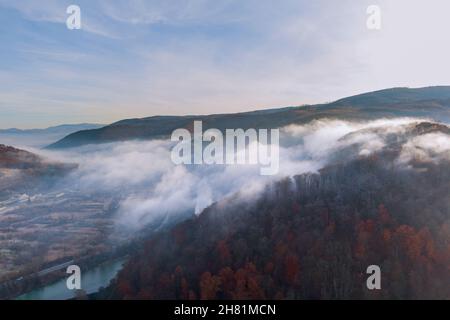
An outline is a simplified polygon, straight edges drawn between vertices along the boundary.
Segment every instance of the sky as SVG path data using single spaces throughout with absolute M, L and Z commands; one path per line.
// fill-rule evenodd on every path
M 450 42 L 448 36 L 450 29 L 450 2 L 446 0 L 281 0 L 277 1 L 263 0 L 55 0 L 0 0 L 0 128 L 39 128 L 68 123 L 111 123 L 120 119 L 162 115 L 204 114 L 236 112 L 325 102 L 355 94 L 391 87 L 419 87 L 435 85 L 450 85 Z M 77 4 L 81 10 L 81 30 L 69 30 L 66 26 L 67 6 Z M 381 11 L 381 30 L 367 29 L 368 5 L 378 5 Z

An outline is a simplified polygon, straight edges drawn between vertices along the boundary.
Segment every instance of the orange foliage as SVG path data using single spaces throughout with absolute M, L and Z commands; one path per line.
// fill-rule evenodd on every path
M 219 277 L 215 276 L 214 276 L 209 272 L 205 272 L 201 275 L 200 280 L 200 298 L 203 300 L 215 299 L 221 282 Z

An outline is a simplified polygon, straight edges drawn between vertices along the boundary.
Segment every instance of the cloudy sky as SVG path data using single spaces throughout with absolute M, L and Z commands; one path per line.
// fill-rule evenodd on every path
M 450 28 L 450 2 L 446 0 L 327 0 L 275 0 L 76 0 L 0 0 L 0 128 L 16 127 L 25 128 L 84 122 L 109 123 L 120 119 L 165 114 L 202 114 L 232 112 L 327 101 L 362 92 L 397 86 L 450 85 L 450 43 L 447 38 Z M 66 8 L 75 3 L 81 8 L 82 30 L 69 30 L 66 26 Z M 376 4 L 381 8 L 381 30 L 369 30 L 366 25 L 368 6 Z

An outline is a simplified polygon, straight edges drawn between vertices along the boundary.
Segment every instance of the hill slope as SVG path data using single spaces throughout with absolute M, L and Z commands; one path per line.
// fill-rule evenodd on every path
M 407 163 L 399 164 L 398 159 L 410 147 L 411 141 L 421 141 L 432 135 L 442 135 L 450 142 L 450 127 L 429 123 L 422 123 L 408 128 L 404 133 L 389 138 L 389 143 L 378 153 L 368 156 L 357 156 L 352 160 L 329 165 L 316 174 L 303 174 L 269 185 L 255 202 L 236 196 L 210 206 L 198 217 L 182 223 L 171 229 L 153 236 L 139 252 L 133 256 L 110 287 L 100 293 L 99 298 L 180 299 L 431 299 L 449 299 L 450 255 L 450 149 L 441 150 L 444 157 L 440 160 L 423 158 L 423 148 L 419 148 L 417 156 L 409 158 Z M 369 291 L 366 286 L 366 267 L 374 264 L 380 266 L 382 273 L 382 290 Z
M 0 199 L 12 192 L 23 192 L 30 188 L 36 187 L 37 185 L 49 182 L 52 178 L 61 176 L 73 169 L 77 167 L 77 165 L 52 162 L 42 158 L 39 156 L 30 152 L 12 147 L 0 144 Z
M 401 116 L 416 117 L 428 117 L 438 121 L 450 121 L 450 87 L 431 87 L 415 89 L 398 88 L 383 90 L 347 98 L 326 104 L 287 108 L 232 114 L 205 115 L 193 116 L 157 116 L 148 118 L 123 120 L 102 128 L 76 132 L 49 146 L 49 148 L 61 148 L 76 147 L 81 145 L 138 139 L 151 139 L 169 136 L 175 129 L 182 128 L 191 129 L 193 120 L 203 120 L 204 129 L 213 128 L 223 130 L 227 128 L 277 128 L 292 124 L 303 124 L 315 119 L 331 117 L 345 119 L 372 119 L 384 117 L 397 117 Z

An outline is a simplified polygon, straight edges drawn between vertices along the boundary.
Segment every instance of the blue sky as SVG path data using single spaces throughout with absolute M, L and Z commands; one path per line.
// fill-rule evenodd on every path
M 262 0 L 160 0 L 34 1 L 0 0 L 0 128 L 16 127 L 25 128 L 84 122 L 109 123 L 120 119 L 165 114 L 202 114 L 232 112 L 329 101 L 352 94 L 394 86 L 450 85 L 450 45 L 447 39 L 450 28 L 450 3 L 445 0 L 350 1 Z M 382 30 L 368 30 L 366 26 L 366 9 L 369 4 L 378 4 L 382 11 Z M 71 3 L 81 7 L 82 30 L 67 30 L 65 23 L 67 18 L 66 9 Z

